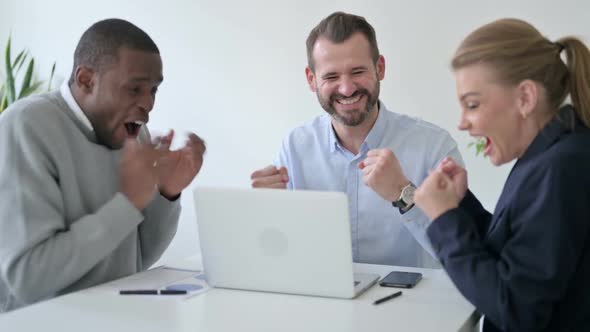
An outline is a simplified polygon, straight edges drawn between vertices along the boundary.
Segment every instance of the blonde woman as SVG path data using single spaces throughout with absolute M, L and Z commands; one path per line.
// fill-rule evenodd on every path
M 416 192 L 415 202 L 433 221 L 427 232 L 440 261 L 459 290 L 485 317 L 483 331 L 590 331 L 590 167 L 590 50 L 578 39 L 569 36 L 553 42 L 544 37 L 531 24 L 515 19 L 502 19 L 483 26 L 473 32 L 462 42 L 452 61 L 462 113 L 459 128 L 486 140 L 485 153 L 495 166 L 517 160 L 507 180 L 493 215 L 486 211 L 467 187 L 467 172 L 449 158 L 433 171 Z M 569 95 L 572 105 L 563 103 Z

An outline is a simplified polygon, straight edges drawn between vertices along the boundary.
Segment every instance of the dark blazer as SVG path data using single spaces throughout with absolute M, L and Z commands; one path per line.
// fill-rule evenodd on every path
M 472 193 L 468 192 L 458 208 L 448 211 L 432 222 L 427 232 L 443 266 L 461 293 L 485 316 L 484 331 L 590 331 L 590 130 L 574 117 L 571 107 L 567 107 L 541 131 L 511 170 L 493 215 L 486 211 Z

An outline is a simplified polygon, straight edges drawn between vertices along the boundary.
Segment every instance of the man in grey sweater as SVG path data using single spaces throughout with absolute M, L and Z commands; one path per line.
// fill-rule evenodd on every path
M 192 133 L 183 148 L 173 151 L 169 149 L 174 133 L 161 137 L 157 146 L 151 143 L 145 124 L 153 107 L 156 90 L 162 80 L 162 65 L 158 48 L 146 33 L 129 22 L 117 19 L 110 19 L 95 23 L 82 36 L 75 52 L 71 78 L 56 92 L 26 98 L 15 103 L 0 117 L 0 312 L 10 310 L 45 299 L 85 288 L 147 269 L 158 260 L 175 234 L 180 211 L 179 196 L 199 172 L 205 150 L 204 142 Z

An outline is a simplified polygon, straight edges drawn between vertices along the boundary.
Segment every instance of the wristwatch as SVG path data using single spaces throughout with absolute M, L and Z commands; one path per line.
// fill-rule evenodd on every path
M 393 206 L 398 208 L 402 211 L 406 211 L 414 205 L 414 193 L 416 189 L 415 185 L 411 182 L 403 188 L 401 192 L 400 196 L 398 200 L 392 202 Z

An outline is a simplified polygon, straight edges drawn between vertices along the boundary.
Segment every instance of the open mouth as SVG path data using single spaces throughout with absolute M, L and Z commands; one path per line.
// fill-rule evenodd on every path
M 491 139 L 487 137 L 484 138 L 485 140 L 484 155 L 488 156 L 492 151 Z
M 356 94 L 352 96 L 347 98 L 341 98 L 336 100 L 337 102 L 338 103 L 342 105 L 351 105 L 356 103 L 359 102 L 362 97 L 362 94 Z
M 135 121 L 131 122 L 124 123 L 128 136 L 134 138 L 139 134 L 139 129 L 140 131 L 141 126 L 145 124 L 143 121 Z

